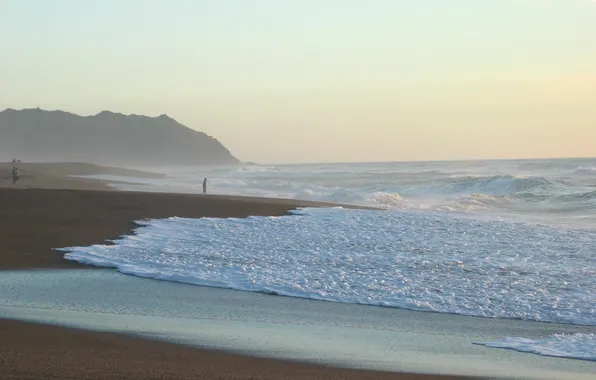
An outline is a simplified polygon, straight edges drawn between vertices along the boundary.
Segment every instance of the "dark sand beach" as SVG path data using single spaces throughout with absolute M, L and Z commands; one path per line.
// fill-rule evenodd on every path
M 84 266 L 63 259 L 61 254 L 51 248 L 101 243 L 130 232 L 136 220 L 148 218 L 183 217 L 245 217 L 251 215 L 282 215 L 294 207 L 323 205 L 317 203 L 275 199 L 126 192 L 113 191 L 102 181 L 74 178 L 68 176 L 96 174 L 113 170 L 94 166 L 74 164 L 22 164 L 21 181 L 13 186 L 10 180 L 10 164 L 2 164 L 0 168 L 0 227 L 2 231 L 0 249 L 0 277 L 3 270 L 42 268 L 80 268 Z M 271 359 L 255 358 L 212 350 L 200 349 L 118 334 L 80 330 L 8 320 L 0 320 L 0 374 L 2 379 L 293 379 L 453 379 L 462 377 L 391 373 L 333 368 L 311 364 Z M 126 172 L 133 177 L 152 174 Z

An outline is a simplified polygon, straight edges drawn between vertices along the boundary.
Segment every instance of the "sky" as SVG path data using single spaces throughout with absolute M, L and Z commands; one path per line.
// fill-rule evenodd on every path
M 183 124 L 216 137 L 240 160 L 267 163 L 571 157 L 596 157 L 596 0 L 145 0 L 0 0 L 0 108 L 26 108 L 59 109 L 87 116 L 104 110 L 153 116 L 167 114 Z

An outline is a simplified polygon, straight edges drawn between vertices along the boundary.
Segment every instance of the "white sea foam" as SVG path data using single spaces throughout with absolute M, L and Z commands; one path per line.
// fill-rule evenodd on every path
M 488 347 L 508 349 L 523 352 L 533 353 L 545 356 L 547 356 L 596 361 L 596 334 L 583 334 L 579 333 L 570 335 L 562 334 L 556 334 L 544 339 L 531 339 L 516 337 L 512 337 L 504 338 L 496 342 L 488 342 L 476 343 Z
M 271 166 L 250 165 L 252 166 L 242 166 L 237 169 L 238 172 L 242 173 L 246 172 L 251 173 L 262 173 L 275 172 L 279 172 L 279 169 L 275 167 Z
M 382 192 L 373 193 L 372 197 L 375 203 L 391 208 L 393 207 L 404 206 L 404 200 L 399 193 L 390 193 L 381 191 Z
M 596 325 L 596 269 L 594 265 L 596 252 L 596 231 L 563 229 L 527 224 L 470 220 L 439 212 L 346 210 L 342 209 L 301 209 L 294 216 L 276 217 L 250 217 L 246 219 L 188 219 L 174 218 L 142 222 L 135 235 L 122 237 L 111 245 L 66 248 L 66 258 L 90 264 L 115 267 L 124 273 L 165 280 L 306 298 L 499 318 L 509 318 L 591 325 Z

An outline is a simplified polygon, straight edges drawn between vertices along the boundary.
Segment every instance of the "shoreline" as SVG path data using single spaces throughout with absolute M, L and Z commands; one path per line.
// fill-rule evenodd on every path
M 474 377 L 399 373 L 334 367 L 304 362 L 250 356 L 213 349 L 202 348 L 121 333 L 97 331 L 4 319 L 0 319 L 0 335 L 3 339 L 0 345 L 0 371 L 7 380 L 39 378 L 48 379 L 111 379 L 115 378 L 140 379 L 267 379 L 275 380 L 318 379 L 441 380 L 470 380 Z
M 486 318 L 295 298 L 156 280 L 123 274 L 113 269 L 64 269 L 4 271 L 3 282 L 8 287 L 0 295 L 0 316 L 93 331 L 115 332 L 246 356 L 320 364 L 342 368 L 357 368 L 381 371 L 507 378 L 588 380 L 596 370 L 596 362 L 556 358 L 487 347 L 475 343 L 496 341 L 503 337 L 524 337 L 532 339 L 558 334 L 589 333 L 594 328 L 517 320 Z
M 64 259 L 62 253 L 52 249 L 71 246 L 85 246 L 102 243 L 131 233 L 137 226 L 135 221 L 147 219 L 161 219 L 175 216 L 188 218 L 217 217 L 277 216 L 286 215 L 288 211 L 300 207 L 334 206 L 335 205 L 315 202 L 217 195 L 173 194 L 109 190 L 67 189 L 45 189 L 29 188 L 23 189 L 0 187 L 0 227 L 6 237 L 1 254 L 0 269 L 51 268 L 59 268 L 90 267 Z
M 63 259 L 63 254 L 53 248 L 99 244 L 133 232 L 136 220 L 165 218 L 174 216 L 191 218 L 214 217 L 281 216 L 298 207 L 339 206 L 335 204 L 290 200 L 216 195 L 176 194 L 111 190 L 105 181 L 80 179 L 57 174 L 42 178 L 25 170 L 26 177 L 16 186 L 4 186 L 0 182 L 0 223 L 4 236 L 0 251 L 0 272 L 33 269 L 87 269 L 98 268 Z M 93 379 L 124 378 L 137 379 L 312 379 L 466 379 L 469 377 L 402 373 L 340 368 L 290 360 L 266 359 L 214 349 L 199 348 L 120 333 L 105 332 L 4 319 L 0 319 L 0 372 L 9 379 L 33 378 L 68 379 L 88 378 Z M 50 182 L 53 188 L 43 188 Z
M 93 267 L 66 260 L 61 253 L 52 249 L 69 246 L 99 244 L 129 233 L 136 227 L 135 220 L 172 217 L 245 217 L 250 215 L 281 216 L 298 207 L 338 205 L 290 200 L 208 195 L 125 192 L 112 189 L 103 181 L 67 177 L 68 166 L 56 172 L 39 172 L 37 164 L 22 165 L 22 178 L 14 187 L 5 174 L 0 182 L 0 226 L 4 236 L 0 252 L 0 272 L 35 268 L 42 269 L 89 269 Z M 0 319 L 0 371 L 6 379 L 41 378 L 48 379 L 105 379 L 112 378 L 145 379 L 250 379 L 465 379 L 461 377 L 397 373 L 338 368 L 286 360 L 266 359 L 208 349 L 203 349 L 116 333 L 101 332 L 19 321 L 11 319 Z

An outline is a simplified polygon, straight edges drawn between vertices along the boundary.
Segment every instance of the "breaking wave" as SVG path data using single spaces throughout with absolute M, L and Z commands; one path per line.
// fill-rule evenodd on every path
M 548 179 L 543 177 L 518 177 L 507 175 L 502 176 L 492 176 L 482 177 L 468 176 L 456 179 L 451 185 L 454 191 L 464 193 L 468 192 L 498 195 L 510 194 L 538 189 L 546 189 L 557 185 Z
M 596 175 L 596 167 L 578 167 L 574 172 L 575 174 L 586 175 Z
M 143 179 L 131 186 L 131 179 L 125 179 L 126 184 L 113 185 L 121 188 L 134 190 L 178 192 L 200 192 L 203 177 L 209 177 L 209 192 L 216 194 L 242 195 L 333 202 L 385 208 L 434 210 L 465 213 L 475 216 L 503 219 L 512 217 L 517 220 L 532 221 L 539 219 L 549 224 L 574 223 L 579 221 L 581 225 L 596 226 L 596 159 L 556 160 L 470 162 L 372 163 L 350 164 L 271 165 L 255 165 L 205 168 L 197 167 L 168 169 L 167 179 Z

